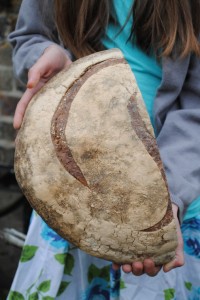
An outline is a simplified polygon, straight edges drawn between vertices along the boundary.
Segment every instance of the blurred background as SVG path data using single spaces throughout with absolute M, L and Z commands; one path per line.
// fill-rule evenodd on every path
M 21 0 L 0 0 L 0 300 L 5 300 L 11 284 L 17 267 L 29 221 L 31 209 L 28 203 L 21 193 L 19 188 L 15 179 L 13 163 L 14 163 L 14 141 L 16 133 L 12 125 L 15 108 L 24 90 L 24 88 L 21 83 L 16 80 L 13 75 L 12 62 L 12 49 L 10 45 L 7 41 L 7 37 L 10 32 L 14 30 L 21 2 Z

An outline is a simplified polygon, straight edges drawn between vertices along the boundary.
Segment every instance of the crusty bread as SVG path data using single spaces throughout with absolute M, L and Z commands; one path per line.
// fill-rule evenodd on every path
M 128 263 L 150 257 L 154 259 L 157 264 L 162 264 L 170 260 L 174 257 L 177 244 L 176 231 L 165 177 L 152 127 L 139 90 L 131 70 L 119 50 L 114 49 L 100 52 L 78 60 L 72 64 L 68 70 L 64 70 L 47 83 L 34 97 L 27 108 L 23 123 L 16 140 L 15 166 L 16 177 L 25 195 L 33 207 L 52 228 L 65 238 L 92 255 L 119 263 Z

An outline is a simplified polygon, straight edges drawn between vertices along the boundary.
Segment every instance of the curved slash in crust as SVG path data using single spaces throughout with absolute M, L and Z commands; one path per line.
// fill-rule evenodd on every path
M 51 128 L 51 133 L 52 141 L 54 145 L 57 157 L 66 170 L 74 177 L 80 182 L 84 185 L 88 187 L 88 184 L 80 168 L 77 164 L 73 157 L 72 153 L 68 145 L 67 139 L 65 135 L 65 130 L 67 123 L 71 106 L 72 103 L 78 92 L 82 86 L 87 80 L 91 76 L 104 68 L 121 63 L 126 64 L 126 61 L 123 59 L 108 59 L 108 60 L 95 64 L 87 68 L 81 76 L 81 77 L 77 79 L 67 91 L 61 100 L 56 110 L 52 119 Z
M 134 96 L 131 96 L 127 107 L 130 115 L 131 117 L 131 123 L 133 128 L 135 132 L 139 138 L 143 143 L 147 151 L 154 160 L 156 163 L 161 173 L 164 180 L 166 181 L 165 175 L 160 156 L 157 146 L 155 138 L 152 135 L 147 129 L 145 124 L 142 119 L 139 113 L 137 102 Z
M 154 160 L 158 167 L 165 182 L 167 188 L 167 183 L 165 174 L 162 162 L 160 156 L 160 154 L 157 147 L 156 140 L 148 131 L 145 124 L 142 119 L 139 113 L 137 103 L 134 96 L 131 96 L 129 103 L 127 107 L 131 118 L 131 123 L 133 128 L 135 132 L 139 138 L 143 143 L 147 151 Z M 153 231 L 157 230 L 166 225 L 170 223 L 173 217 L 173 213 L 172 212 L 170 199 L 168 193 L 168 205 L 165 216 L 164 216 L 162 220 L 156 224 L 142 231 Z

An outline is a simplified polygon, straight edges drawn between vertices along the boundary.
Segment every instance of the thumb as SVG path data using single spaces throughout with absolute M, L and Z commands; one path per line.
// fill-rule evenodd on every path
M 174 260 L 163 266 L 163 271 L 165 272 L 169 272 L 171 269 L 183 266 L 184 264 L 184 255 L 183 251 L 182 246 L 179 245 L 176 251 L 176 255 L 174 259 Z
M 45 75 L 48 76 L 47 71 L 47 66 L 43 61 L 41 58 L 29 69 L 28 76 L 27 88 L 31 88 L 29 89 L 36 87 L 41 79 L 45 77 Z
M 44 82 L 48 80 L 52 72 L 50 65 L 50 63 L 47 58 L 46 55 L 43 54 L 33 66 L 29 69 L 28 76 L 27 88 L 33 88 L 37 86 L 41 79 L 43 79 Z
M 30 89 L 35 87 L 39 83 L 41 76 L 40 71 L 35 68 L 35 66 L 31 68 L 28 73 L 28 77 L 27 88 L 29 88 Z
M 183 244 L 183 240 L 181 232 L 180 226 L 177 215 L 178 209 L 178 208 L 176 205 L 172 204 L 172 207 L 174 215 L 174 219 L 176 224 L 176 228 L 178 241 L 178 245 L 176 250 L 175 259 L 168 263 L 164 266 L 163 267 L 164 272 L 168 272 L 169 271 L 173 268 L 179 267 L 184 265 L 184 255 Z

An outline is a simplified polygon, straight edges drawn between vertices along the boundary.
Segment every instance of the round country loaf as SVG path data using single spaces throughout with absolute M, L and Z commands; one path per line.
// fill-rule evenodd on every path
M 164 172 L 152 127 L 132 71 L 119 50 L 114 49 L 96 53 L 76 61 L 66 70 L 62 71 L 49 81 L 34 97 L 27 108 L 24 119 L 16 140 L 15 163 L 15 171 L 17 180 L 22 190 L 32 206 L 45 221 L 51 227 L 63 237 L 81 249 L 92 255 L 119 263 L 129 263 L 150 257 L 155 260 L 156 264 L 162 264 L 173 259 L 177 243 L 175 223 L 173 218 L 170 200 Z

